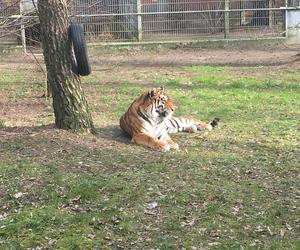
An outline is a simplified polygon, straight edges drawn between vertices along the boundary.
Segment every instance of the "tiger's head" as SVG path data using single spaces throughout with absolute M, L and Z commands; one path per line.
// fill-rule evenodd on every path
M 146 114 L 150 117 L 154 118 L 156 120 L 162 120 L 168 117 L 172 116 L 173 113 L 175 109 L 175 105 L 174 104 L 170 98 L 165 92 L 164 88 L 162 87 L 160 88 L 154 88 L 147 91 L 144 95 L 144 110 Z

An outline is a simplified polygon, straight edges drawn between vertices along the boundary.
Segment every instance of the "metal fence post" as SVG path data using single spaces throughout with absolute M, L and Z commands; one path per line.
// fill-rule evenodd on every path
M 141 16 L 142 11 L 141 0 L 137 0 L 137 14 L 138 30 L 138 41 L 142 41 L 142 14 Z
M 228 38 L 229 36 L 229 10 L 228 12 L 229 8 L 230 0 L 223 0 L 225 1 L 224 4 L 224 11 L 225 9 L 224 14 L 224 38 Z
M 269 27 L 272 27 L 273 25 L 273 14 L 272 10 L 269 10 L 268 16 L 269 22 Z M 273 6 L 273 0 L 269 0 L 268 2 L 269 2 L 268 8 L 272 8 Z
M 25 54 L 26 54 L 27 50 L 26 49 L 26 39 L 25 28 L 24 24 L 23 11 L 23 5 L 21 0 L 20 3 L 20 13 L 21 23 L 20 27 L 21 31 L 21 37 L 22 47 Z
M 284 19 L 284 31 L 285 37 L 289 36 L 287 34 L 288 30 L 287 23 L 287 12 L 288 4 L 288 0 L 285 0 L 285 4 Z
M 25 31 L 25 27 L 23 23 L 23 19 L 22 21 L 21 28 L 21 37 L 22 47 L 25 54 L 27 53 L 26 46 L 26 38 Z

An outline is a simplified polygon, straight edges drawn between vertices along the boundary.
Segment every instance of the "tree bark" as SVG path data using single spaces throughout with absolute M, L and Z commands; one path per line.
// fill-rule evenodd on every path
M 58 128 L 76 130 L 93 131 L 93 124 L 91 115 L 88 108 L 88 105 L 83 92 L 79 76 L 73 73 L 72 68 L 74 57 L 72 52 L 71 42 L 69 38 L 68 31 L 69 24 L 68 17 L 68 13 L 66 0 L 38 0 L 38 11 L 41 27 L 41 37 L 45 62 L 47 70 L 47 80 L 52 93 L 54 113 L 55 113 L 55 123 Z

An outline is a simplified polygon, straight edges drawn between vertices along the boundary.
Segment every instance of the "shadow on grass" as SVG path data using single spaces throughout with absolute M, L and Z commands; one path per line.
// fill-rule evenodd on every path
M 95 128 L 96 133 L 95 135 L 98 139 L 101 138 L 108 140 L 114 141 L 127 144 L 130 144 L 130 139 L 129 135 L 122 131 L 120 127 L 117 125 L 110 125 L 108 126 Z
M 124 133 L 118 125 L 110 125 L 96 128 L 97 134 L 93 136 L 73 133 L 68 131 L 55 128 L 54 123 L 46 126 L 20 127 L 8 127 L 0 129 L 0 153 L 6 152 L 10 154 L 15 154 L 26 157 L 34 158 L 45 157 L 45 152 L 53 158 L 61 157 L 63 159 L 73 159 L 74 155 L 79 156 L 83 159 L 97 160 L 103 156 L 109 156 L 109 159 L 114 159 L 120 157 L 120 153 L 131 156 L 133 152 L 142 152 L 153 156 L 152 150 L 132 145 L 129 136 Z M 274 142 L 266 143 L 261 142 L 264 138 L 248 138 L 247 140 L 234 138 L 230 134 L 228 139 L 222 138 L 201 138 L 199 142 L 200 133 L 192 134 L 179 133 L 171 136 L 177 142 L 182 150 L 187 149 L 190 154 L 186 155 L 179 152 L 173 156 L 179 159 L 184 159 L 188 158 L 192 161 L 199 161 L 199 155 L 201 151 L 204 157 L 207 152 L 215 152 L 213 158 L 226 161 L 226 155 L 237 157 L 242 156 L 244 160 L 240 159 L 238 163 L 241 167 L 244 163 L 248 166 L 256 157 L 255 161 L 264 166 L 283 165 L 288 163 L 296 166 L 297 152 L 296 147 L 292 145 L 288 146 Z M 162 155 L 156 153 L 155 160 Z
M 25 136 L 32 135 L 35 133 L 45 133 L 53 131 L 70 132 L 71 131 L 56 128 L 54 124 L 47 124 L 49 125 L 35 126 L 28 126 L 12 127 L 8 127 L 0 128 L 0 142 L 2 137 L 4 140 L 4 138 L 12 136 Z M 94 136 L 99 139 L 103 139 L 122 143 L 126 144 L 130 144 L 130 137 L 124 132 L 121 129 L 118 125 L 111 125 L 107 126 L 94 128 L 96 133 Z

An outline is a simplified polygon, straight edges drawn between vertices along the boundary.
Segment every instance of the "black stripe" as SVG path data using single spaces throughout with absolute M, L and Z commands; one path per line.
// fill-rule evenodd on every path
M 149 98 L 147 94 L 145 97 L 142 105 L 145 105 L 146 100 Z
M 174 123 L 173 124 L 172 119 L 169 119 L 169 120 L 171 124 L 174 128 L 176 127 Z
M 137 112 L 137 114 L 141 117 L 146 121 L 151 124 L 151 121 L 142 113 L 140 109 L 138 109 Z
M 179 130 L 180 126 L 176 119 L 174 117 L 173 119 L 177 125 L 177 126 Z

